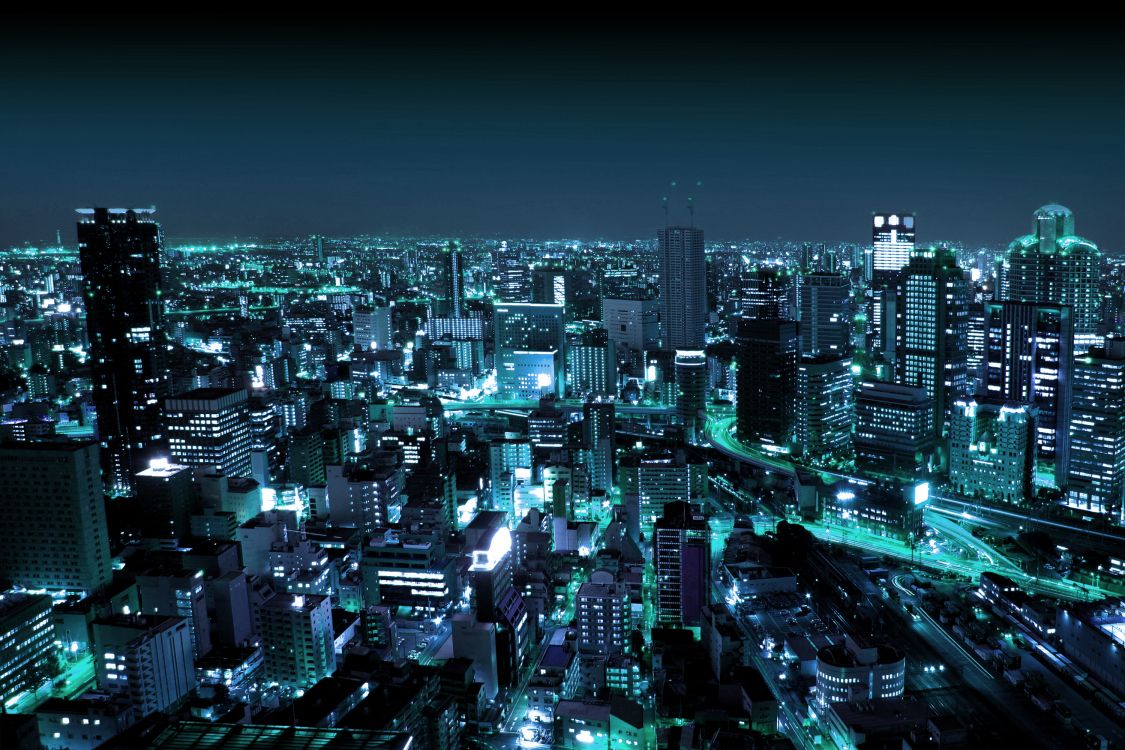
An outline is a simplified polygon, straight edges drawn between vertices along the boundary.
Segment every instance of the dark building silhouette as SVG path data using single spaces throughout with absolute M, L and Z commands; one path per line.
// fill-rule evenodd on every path
M 742 319 L 739 324 L 737 364 L 737 432 L 740 439 L 766 442 L 778 445 L 787 445 L 792 441 L 795 427 L 795 405 L 799 351 L 798 324 L 793 321 L 773 318 L 769 319 Z
M 112 494 L 133 494 L 133 475 L 146 467 L 149 460 L 162 451 L 164 443 L 161 421 L 161 404 L 169 392 L 170 379 L 167 366 L 168 346 L 163 326 L 163 307 L 160 266 L 163 238 L 161 228 L 152 218 L 155 209 L 93 209 L 80 209 L 77 228 L 91 351 L 92 376 L 105 487 Z

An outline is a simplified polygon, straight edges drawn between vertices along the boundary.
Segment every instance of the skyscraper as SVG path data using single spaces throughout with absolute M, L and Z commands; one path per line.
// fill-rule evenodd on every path
M 1097 341 L 1097 329 L 1101 301 L 1098 282 L 1101 269 L 1101 253 L 1094 243 L 1074 234 L 1075 224 L 1073 213 L 1062 205 L 1050 204 L 1039 208 L 1034 214 L 1033 233 L 1019 237 L 1009 245 L 1006 273 L 1007 299 L 1024 302 L 1037 302 L 1071 306 L 1073 310 L 1076 349 L 1081 352 Z
M 459 318 L 463 316 L 464 306 L 464 271 L 462 263 L 462 252 L 459 244 L 451 240 L 443 249 L 442 256 L 442 269 L 444 284 L 445 310 L 450 318 Z
M 98 465 L 98 449 L 96 443 L 59 441 L 10 444 L 0 447 L 0 524 L 5 538 L 0 547 L 0 574 L 26 589 L 92 594 L 111 580 L 109 543 L 102 486 Z
M 566 269 L 554 263 L 549 263 L 531 269 L 532 291 L 532 302 L 565 305 L 568 301 L 567 273 Z
M 666 227 L 658 233 L 661 320 L 663 327 L 663 349 L 670 351 L 685 349 L 701 350 L 705 343 L 705 328 L 708 309 L 703 230 L 692 227 Z
M 656 620 L 662 625 L 674 627 L 689 627 L 700 625 L 703 607 L 709 603 L 710 579 L 710 528 L 700 506 L 676 500 L 665 506 L 663 516 L 656 521 L 654 531 L 654 563 L 657 585 Z
M 851 356 L 851 344 L 850 284 L 848 277 L 833 273 L 814 272 L 799 275 L 799 303 L 798 314 L 803 354 L 808 355 L 832 353 L 838 356 Z
M 162 399 L 168 395 L 170 379 L 166 363 L 168 346 L 163 326 L 163 307 L 160 266 L 163 238 L 161 228 L 152 218 L 155 209 L 93 209 L 78 209 L 81 218 L 77 226 L 81 268 L 83 273 L 88 333 L 91 346 L 91 369 L 103 468 L 107 490 L 114 493 L 131 494 L 133 474 L 143 469 L 164 444 L 160 414 Z
M 794 312 L 792 308 L 797 296 L 795 286 L 797 279 L 790 271 L 783 269 L 762 267 L 744 273 L 741 282 L 741 298 L 739 304 L 742 317 L 752 318 L 776 318 L 793 319 Z
M 1070 307 L 1051 304 L 1010 302 L 990 303 L 985 306 L 985 361 L 981 376 L 983 396 L 993 400 L 1035 404 L 1038 408 L 1036 427 L 1037 459 L 1037 482 L 1058 487 L 1065 485 L 1068 469 L 1073 356 L 1073 329 Z
M 812 461 L 851 458 L 854 454 L 852 431 L 855 415 L 851 366 L 851 358 L 828 353 L 813 357 L 803 357 L 798 366 L 798 383 L 796 405 L 796 437 L 803 456 Z
M 678 418 L 685 429 L 686 439 L 693 442 L 698 430 L 706 416 L 707 376 L 707 358 L 704 351 L 694 351 L 676 350 L 674 363 L 677 391 L 676 405 Z
M 873 247 L 872 270 L 877 273 L 881 271 L 895 272 L 904 268 L 909 262 L 911 254 L 915 248 L 915 215 L 908 213 L 875 213 L 873 217 L 872 240 Z M 868 279 L 875 278 L 870 273 Z
M 967 363 L 967 340 L 970 294 L 970 284 L 967 274 L 958 266 L 954 252 L 947 248 L 931 248 L 914 252 L 901 274 L 898 290 L 897 338 L 900 348 L 897 354 L 896 381 L 904 385 L 923 387 L 934 402 L 934 434 L 939 440 L 946 431 L 953 402 L 966 394 L 968 386 Z
M 794 401 L 797 391 L 797 367 L 799 356 L 799 342 L 796 322 L 777 319 L 742 319 L 739 324 L 737 361 L 737 432 L 740 439 L 765 442 L 784 447 L 792 441 L 794 429 Z
M 523 259 L 519 248 L 511 247 L 505 240 L 493 253 L 493 264 L 492 285 L 493 293 L 497 299 L 513 302 L 531 302 L 531 279 L 529 266 Z
M 568 391 L 575 397 L 583 397 L 590 394 L 613 395 L 617 393 L 617 366 L 616 353 L 611 344 L 607 330 L 602 327 L 593 327 L 577 332 L 567 333 L 566 360 L 566 383 Z
M 591 488 L 608 492 L 612 490 L 614 473 L 615 405 L 612 400 L 601 400 L 586 401 L 583 407 L 583 420 L 582 424 L 584 449 L 587 453 L 587 465 L 589 467 Z
M 1125 523 L 1125 338 L 1112 336 L 1106 338 L 1105 346 L 1092 348 L 1087 354 L 1075 360 L 1073 376 L 1073 398 L 1070 425 L 1070 450 L 1069 479 L 1066 502 L 1071 507 L 1095 513 L 1110 513 L 1118 523 Z

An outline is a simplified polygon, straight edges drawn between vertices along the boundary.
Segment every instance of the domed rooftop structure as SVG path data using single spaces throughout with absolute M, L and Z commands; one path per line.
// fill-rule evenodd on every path
M 1034 215 L 1034 234 L 1041 239 L 1045 239 L 1053 244 L 1056 239 L 1074 235 L 1074 214 L 1067 208 L 1058 204 L 1048 204 L 1039 208 Z
M 1052 203 L 1043 206 L 1036 210 L 1035 214 L 1035 218 L 1073 216 L 1073 212 L 1066 207 L 1056 203 Z

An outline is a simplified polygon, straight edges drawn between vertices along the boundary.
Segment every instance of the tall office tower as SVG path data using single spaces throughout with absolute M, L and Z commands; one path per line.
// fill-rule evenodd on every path
M 0 524 L 5 540 L 0 546 L 0 572 L 13 583 L 27 589 L 92 594 L 108 584 L 111 578 L 110 554 L 97 445 L 92 442 L 20 442 L 0 446 Z
M 586 463 L 589 469 L 591 488 L 609 493 L 612 489 L 614 482 L 615 403 L 611 400 L 591 400 L 583 404 L 583 440 L 587 458 Z
M 758 441 L 779 446 L 789 446 L 794 435 L 794 406 L 797 390 L 797 369 L 799 354 L 799 341 L 796 322 L 778 319 L 741 319 L 738 328 L 736 423 L 739 440 Z
M 617 363 L 615 351 L 610 341 L 608 332 L 603 326 L 567 334 L 566 359 L 566 383 L 569 393 L 576 397 L 583 397 L 591 394 L 610 395 L 616 394 L 617 374 Z
M 531 284 L 530 269 L 527 263 L 523 260 L 521 251 L 517 248 L 510 247 L 505 240 L 493 253 L 493 265 L 492 288 L 495 299 L 513 302 L 531 302 Z
M 169 394 L 170 380 L 167 365 L 168 344 L 163 326 L 160 263 L 163 239 L 160 227 L 152 218 L 155 209 L 128 210 L 96 208 L 79 210 L 78 239 L 91 352 L 93 389 L 106 490 L 116 494 L 132 494 L 132 477 L 147 466 L 149 459 L 160 453 L 164 444 L 160 411 L 163 398 Z
M 631 627 L 631 607 L 629 594 L 626 586 L 615 581 L 612 572 L 595 570 L 590 579 L 579 588 L 575 602 L 575 614 L 578 625 L 578 647 L 581 652 L 604 655 L 628 653 Z
M 91 627 L 94 646 L 94 663 L 99 690 L 130 704 L 139 717 L 171 709 L 189 696 L 196 686 L 190 631 L 187 621 L 180 617 L 133 614 L 95 620 Z
M 854 457 L 852 427 L 855 416 L 851 368 L 852 358 L 829 354 L 823 354 L 815 357 L 803 357 L 798 366 L 798 383 L 796 405 L 796 438 L 803 457 L 813 461 L 846 460 Z
M 705 346 L 705 330 L 708 308 L 703 230 L 692 227 L 666 227 L 658 233 L 658 246 L 660 281 L 660 306 L 663 329 L 663 349 L 670 351 L 685 349 L 699 350 Z
M 1005 302 L 985 304 L 986 329 L 982 395 L 1000 401 L 1035 404 L 1038 408 L 1036 432 L 1037 454 L 1037 483 L 1060 487 L 1065 485 L 1069 460 L 1069 428 L 1071 415 L 1073 352 L 1073 326 L 1070 307 L 1042 303 Z
M 562 305 L 551 304 L 512 303 L 496 303 L 493 318 L 498 393 L 505 398 L 535 398 L 552 394 L 562 396 L 564 379 L 562 372 L 565 331 Z
M 1040 207 L 1034 214 L 1033 233 L 1018 238 L 1009 245 L 1006 274 L 1007 299 L 1024 302 L 1036 302 L 1070 306 L 1073 311 L 1076 350 L 1080 352 L 1097 342 L 1097 328 L 1100 310 L 1099 276 L 1101 271 L 1101 254 L 1094 243 L 1074 234 L 1075 225 L 1073 213 L 1063 206 L 1053 204 Z
M 741 315 L 748 318 L 772 318 L 793 319 L 795 312 L 793 308 L 796 300 L 796 277 L 787 269 L 757 268 L 743 274 L 741 297 L 739 304 Z
M 684 628 L 700 625 L 703 608 L 709 604 L 710 581 L 710 528 L 700 506 L 678 501 L 665 506 L 663 515 L 656 521 L 654 532 L 654 563 L 657 587 L 656 621 L 663 626 Z
M 0 701 L 5 706 L 9 705 L 9 701 L 25 691 L 35 693 L 50 674 L 49 668 L 54 664 L 56 657 L 54 643 L 56 636 L 52 621 L 52 599 L 48 596 L 8 592 L 0 596 L 0 666 Z
M 660 319 L 659 300 L 645 294 L 639 293 L 630 297 L 607 297 L 602 300 L 602 322 L 607 330 L 611 344 L 615 349 L 618 363 L 623 364 L 629 373 L 638 374 L 643 371 L 643 353 L 660 348 Z
M 954 404 L 950 431 L 949 466 L 950 483 L 961 495 L 1016 504 L 1026 502 L 1031 496 L 1035 463 L 1035 444 L 1036 406 L 1027 404 L 1007 404 L 959 400 Z
M 934 435 L 939 441 L 946 432 L 953 402 L 966 395 L 968 386 L 967 359 L 967 334 L 971 286 L 967 274 L 958 266 L 954 252 L 946 247 L 914 251 L 909 262 L 902 271 L 897 294 L 899 310 L 897 324 L 900 347 L 896 361 L 896 380 L 899 384 L 923 387 L 934 402 Z
M 355 307 L 352 311 L 352 315 L 355 346 L 361 350 L 365 351 L 373 349 L 382 351 L 394 349 L 392 317 L 394 308 L 393 303 L 389 305 L 370 307 Z
M 707 376 L 707 358 L 704 351 L 676 350 L 674 363 L 677 391 L 676 405 L 679 421 L 684 426 L 686 439 L 690 442 L 694 441 L 706 418 Z
M 531 269 L 532 297 L 531 301 L 536 303 L 561 305 L 565 307 L 568 301 L 567 271 L 562 267 L 553 263 L 548 263 Z
M 442 268 L 444 304 L 442 312 L 450 318 L 461 318 L 464 313 L 464 272 L 461 249 L 459 243 L 451 241 L 442 249 Z
M 170 452 L 176 463 L 195 468 L 218 466 L 220 471 L 229 476 L 251 476 L 251 451 L 250 418 L 246 391 L 242 389 L 201 388 L 173 396 L 165 400 L 165 416 Z
M 325 595 L 277 593 L 255 608 L 255 629 L 263 649 L 263 679 L 294 689 L 307 689 L 335 671 L 334 635 L 331 610 L 331 599 Z
M 868 275 L 867 279 L 874 279 L 879 272 L 896 272 L 906 267 L 915 248 L 915 218 L 913 214 L 905 213 L 875 213 L 873 217 L 872 234 L 873 253 L 872 258 L 872 270 L 875 275 Z
M 924 466 L 934 451 L 933 416 L 933 400 L 924 389 L 877 381 L 860 383 L 856 396 L 856 425 L 854 441 L 857 458 L 897 468 L 911 469 Z
M 970 306 L 967 333 L 967 351 L 966 364 L 968 376 L 968 393 L 979 393 L 984 386 L 983 371 L 986 353 L 986 332 L 987 328 L 984 304 L 973 302 Z
M 1125 523 L 1125 337 L 1107 336 L 1104 347 L 1095 347 L 1075 361 L 1073 375 L 1073 398 L 1070 427 L 1070 464 L 1066 503 L 1071 507 L 1094 513 L 1111 514 L 1116 523 Z
M 833 273 L 813 272 L 799 275 L 798 279 L 799 289 L 799 305 L 798 316 L 803 354 L 811 355 L 831 353 L 840 356 L 851 356 L 851 291 L 848 277 Z

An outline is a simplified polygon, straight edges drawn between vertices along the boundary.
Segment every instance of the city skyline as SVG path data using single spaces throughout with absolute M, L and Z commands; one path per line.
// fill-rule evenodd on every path
M 442 15 L 442 25 L 319 21 L 314 22 L 105 13 L 40 22 L 21 16 L 0 30 L 0 212 L 0 746 L 5 750 L 309 750 L 723 750 L 957 749 L 1125 750 L 1125 212 L 1125 47 L 1114 29 L 1047 24 L 976 26 L 853 18 L 753 26 L 511 26 Z

